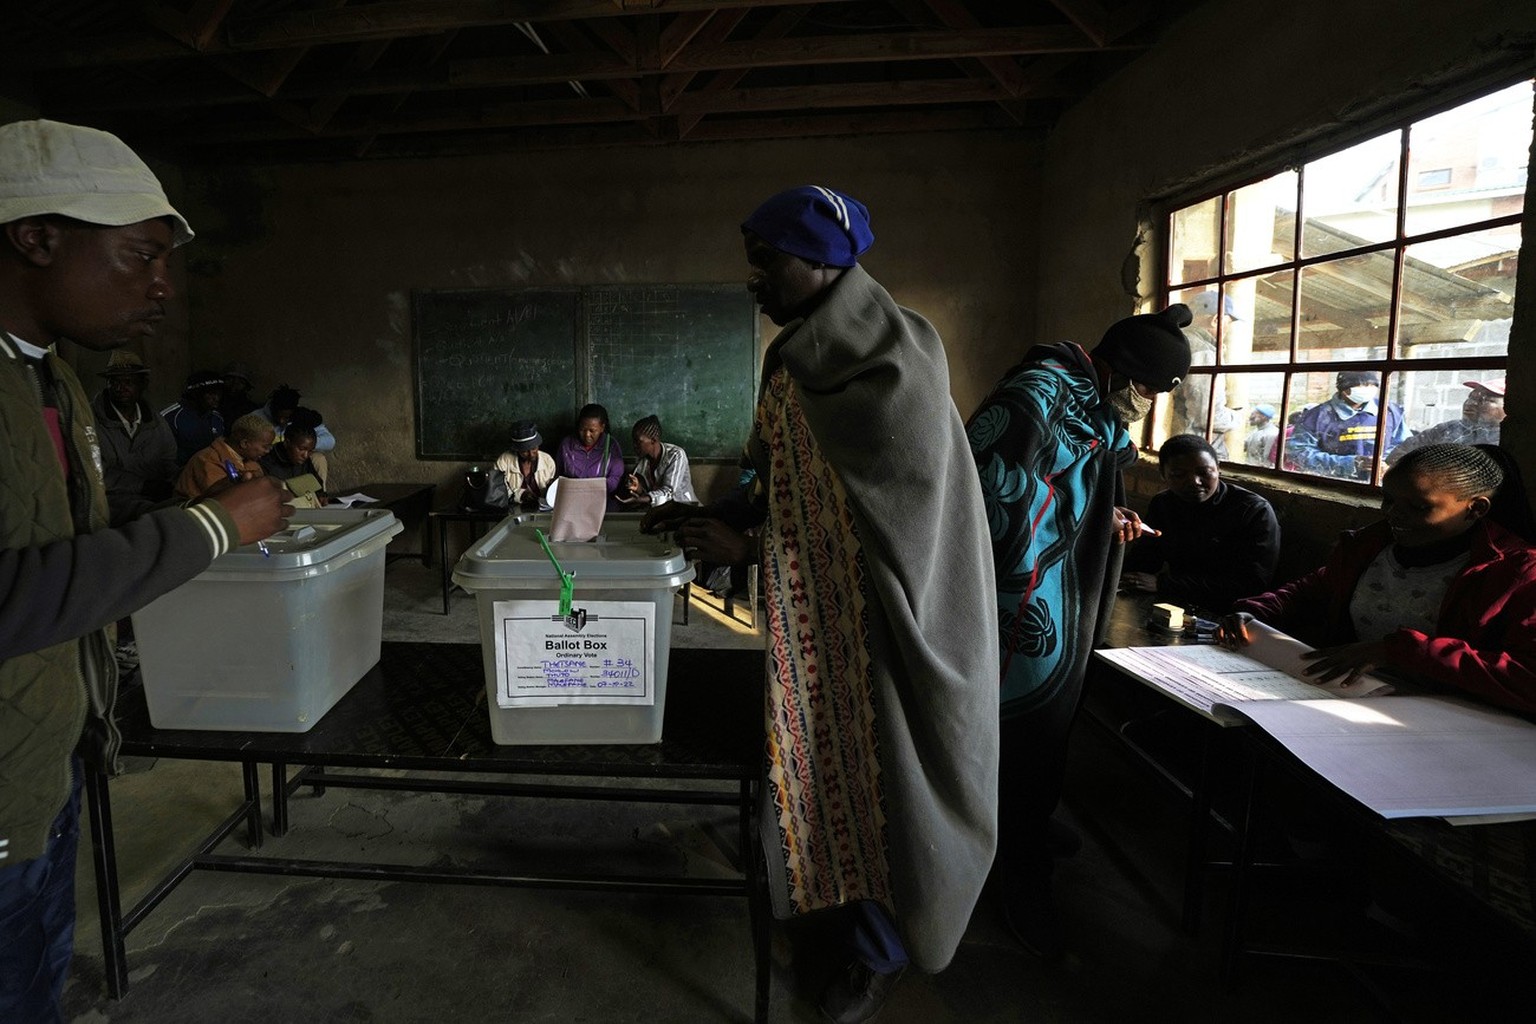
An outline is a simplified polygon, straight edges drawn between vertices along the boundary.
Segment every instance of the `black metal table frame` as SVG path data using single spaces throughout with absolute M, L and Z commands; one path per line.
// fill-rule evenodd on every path
M 595 766 L 575 758 L 566 768 L 547 760 L 479 759 L 352 754 L 333 757 L 306 750 L 302 768 L 288 779 L 293 754 L 251 749 L 247 734 L 207 733 L 206 742 L 194 749 L 125 737 L 123 754 L 191 760 L 235 762 L 242 766 L 243 797 L 232 812 L 124 914 L 121 905 L 108 777 L 88 771 L 85 778 L 103 946 L 104 970 L 110 995 L 118 999 L 128 991 L 125 937 L 195 870 L 205 870 L 382 881 L 405 881 L 735 897 L 747 898 L 755 968 L 754 1019 L 761 1024 L 768 1020 L 770 978 L 767 898 L 760 852 L 755 840 L 758 781 L 738 775 L 703 774 L 695 767 L 647 763 L 626 767 L 605 763 Z M 594 874 L 427 868 L 411 865 L 222 854 L 215 852 L 244 823 L 251 848 L 262 848 L 260 765 L 271 765 L 274 838 L 288 832 L 288 797 L 300 787 L 389 789 L 406 791 L 737 807 L 741 879 L 704 879 L 679 876 Z M 734 793 L 717 788 L 591 786 L 578 784 L 581 778 L 644 779 L 666 782 L 734 783 Z M 487 781 L 419 775 L 394 777 L 355 774 L 334 769 L 387 769 L 418 773 L 486 775 Z M 494 782 L 491 777 L 520 775 L 571 779 L 569 783 Z M 221 749 L 221 737 L 233 738 Z
M 509 514 L 506 510 L 441 510 L 432 512 L 428 517 L 436 534 L 442 591 L 443 615 L 449 614 L 451 589 L 451 567 L 448 560 L 447 528 L 449 523 L 463 522 L 471 524 L 471 544 L 475 539 L 477 527 L 473 524 L 487 524 L 499 522 Z

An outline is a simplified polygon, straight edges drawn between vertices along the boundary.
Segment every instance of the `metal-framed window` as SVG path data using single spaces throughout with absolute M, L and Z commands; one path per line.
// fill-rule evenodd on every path
M 1202 434 L 1226 461 L 1287 473 L 1374 485 L 1394 454 L 1435 440 L 1496 441 L 1503 414 L 1503 395 L 1532 131 L 1533 80 L 1525 80 L 1428 116 L 1409 120 L 1244 184 L 1165 205 L 1165 300 L 1189 304 L 1196 319 L 1189 329 L 1194 365 L 1184 384 L 1157 403 L 1151 428 L 1154 444 L 1178 432 Z

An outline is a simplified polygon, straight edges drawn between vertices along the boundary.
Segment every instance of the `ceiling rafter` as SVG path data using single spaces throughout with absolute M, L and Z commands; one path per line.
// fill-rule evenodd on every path
M 100 124 L 129 138 L 211 155 L 224 146 L 242 160 L 255 153 L 332 159 L 457 150 L 479 137 L 487 145 L 645 144 L 764 137 L 802 129 L 814 135 L 894 130 L 1036 129 L 1047 126 L 1075 99 L 1152 44 L 1163 24 L 1199 0 L 746 0 L 254 0 L 135 0 L 117 7 L 94 0 L 61 0 L 0 14 L 0 55 L 20 93 L 43 116 Z

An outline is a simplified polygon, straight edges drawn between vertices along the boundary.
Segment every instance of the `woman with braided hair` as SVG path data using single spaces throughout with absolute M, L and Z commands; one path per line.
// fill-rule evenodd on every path
M 1238 602 L 1222 624 L 1221 640 L 1233 648 L 1248 642 L 1244 623 L 1254 617 L 1319 648 L 1309 673 L 1321 682 L 1343 679 L 1348 684 L 1365 672 L 1395 676 L 1432 689 L 1461 691 L 1515 711 L 1536 712 L 1536 553 L 1526 539 L 1498 521 L 1509 506 L 1529 520 L 1517 479 L 1508 478 L 1499 458 L 1476 445 L 1438 444 L 1414 449 L 1389 469 L 1383 480 L 1383 522 L 1345 534 L 1323 567 L 1278 590 Z

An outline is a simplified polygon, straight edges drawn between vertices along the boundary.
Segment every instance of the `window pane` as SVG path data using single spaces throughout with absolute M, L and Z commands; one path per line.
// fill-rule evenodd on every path
M 1396 238 L 1401 134 L 1395 131 L 1304 165 L 1302 191 L 1303 225 L 1302 252 L 1303 257 L 1321 256 Z
M 1380 374 L 1373 371 L 1345 371 L 1338 373 L 1302 373 L 1293 375 L 1283 445 L 1283 468 L 1312 475 L 1365 482 L 1374 479 L 1375 437 L 1379 415 L 1386 410 L 1388 452 L 1408 434 L 1401 403 L 1404 374 L 1390 380 L 1385 401 L 1379 393 Z
M 1278 411 L 1282 404 L 1284 375 L 1279 373 L 1233 373 L 1217 376 L 1216 383 L 1218 394 L 1224 397 L 1222 408 L 1226 415 L 1213 423 L 1212 441 L 1226 460 L 1255 466 L 1274 467 L 1278 453 L 1278 437 L 1282 419 Z M 1214 430 L 1224 425 L 1226 430 Z
M 1218 331 L 1228 328 L 1231 317 L 1217 317 L 1216 311 L 1219 306 L 1219 291 L 1214 287 L 1192 289 L 1170 293 L 1170 304 L 1183 303 L 1190 308 L 1192 315 L 1192 324 L 1183 331 L 1190 345 L 1192 366 L 1207 366 L 1215 363 Z
M 1160 417 L 1160 423 L 1166 424 L 1166 431 L 1162 433 L 1162 439 L 1178 434 L 1191 433 L 1204 437 L 1208 435 L 1206 427 L 1213 375 L 1205 372 L 1193 372 L 1170 393 L 1164 415 Z
M 1300 361 L 1384 358 L 1386 354 L 1393 274 L 1393 255 L 1389 252 L 1350 257 L 1303 268 L 1300 277 L 1299 309 L 1301 330 L 1298 355 Z
M 1532 82 L 1526 81 L 1411 125 L 1406 231 L 1411 236 L 1521 212 L 1532 136 Z
M 1521 236 L 1519 224 L 1407 246 L 1399 324 L 1400 354 L 1410 358 L 1507 355 Z
M 1232 282 L 1226 286 L 1239 317 L 1227 334 L 1223 360 L 1228 363 L 1254 363 L 1281 362 L 1290 360 L 1291 338 L 1292 295 L 1295 270 L 1286 270 L 1242 281 Z
M 1248 185 L 1228 194 L 1225 249 L 1228 258 L 1223 273 L 1241 273 L 1286 262 L 1294 259 L 1294 243 L 1297 176 L 1294 171 L 1288 171 L 1265 180 Z
M 1413 448 L 1432 443 L 1497 444 L 1504 413 L 1504 371 L 1483 369 L 1464 371 L 1416 371 L 1398 375 L 1403 381 L 1401 392 L 1406 422 L 1411 435 L 1387 454 L 1388 465 Z
M 1176 211 L 1171 218 L 1169 272 L 1171 283 L 1176 283 L 1214 277 L 1219 273 L 1220 197 L 1214 197 L 1205 202 Z

